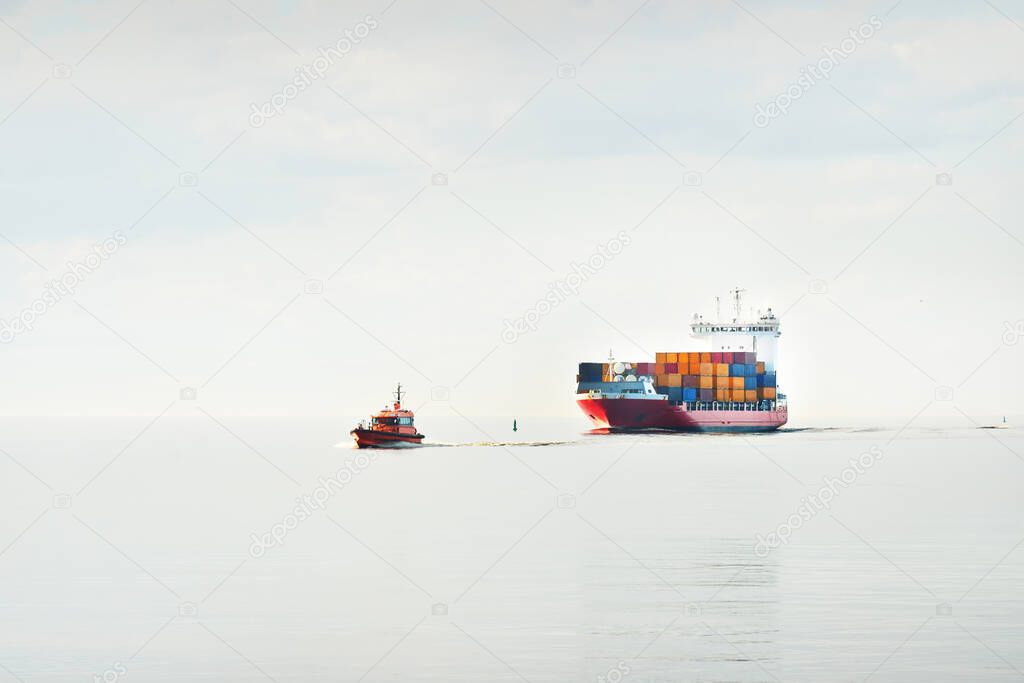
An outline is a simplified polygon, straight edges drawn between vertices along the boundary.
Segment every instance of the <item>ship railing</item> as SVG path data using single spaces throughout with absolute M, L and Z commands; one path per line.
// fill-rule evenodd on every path
M 760 401 L 748 403 L 747 402 L 705 401 L 687 401 L 683 402 L 688 410 L 695 411 L 707 410 L 765 412 L 785 409 L 785 401 L 780 402 L 769 399 L 764 399 Z

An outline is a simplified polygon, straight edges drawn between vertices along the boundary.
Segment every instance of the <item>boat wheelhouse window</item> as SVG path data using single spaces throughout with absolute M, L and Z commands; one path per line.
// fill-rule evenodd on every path
M 397 418 L 385 417 L 387 418 L 374 418 L 373 420 L 374 424 L 378 424 L 391 425 L 398 424 Z
M 413 419 L 408 417 L 400 417 L 402 418 L 398 418 L 398 424 L 403 425 L 412 425 L 413 423 Z

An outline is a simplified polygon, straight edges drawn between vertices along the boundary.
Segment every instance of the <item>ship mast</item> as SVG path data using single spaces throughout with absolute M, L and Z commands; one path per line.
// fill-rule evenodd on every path
M 730 291 L 734 299 L 734 305 L 736 316 L 735 320 L 740 320 L 742 317 L 742 294 L 747 290 L 737 287 Z
M 396 400 L 395 405 L 395 409 L 399 409 L 401 405 L 401 400 L 402 394 L 401 389 L 401 385 L 402 384 L 398 383 L 395 395 Z

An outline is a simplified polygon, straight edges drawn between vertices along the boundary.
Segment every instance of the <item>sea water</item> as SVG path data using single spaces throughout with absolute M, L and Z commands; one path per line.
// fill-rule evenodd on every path
M 390 452 L 354 451 L 345 432 L 354 421 L 198 416 L 192 417 L 4 420 L 0 450 L 0 681 L 460 681 L 1013 681 L 1024 676 L 1024 437 L 1015 429 L 856 423 L 759 435 L 587 434 L 581 421 L 510 421 L 453 416 L 419 424 L 437 446 Z

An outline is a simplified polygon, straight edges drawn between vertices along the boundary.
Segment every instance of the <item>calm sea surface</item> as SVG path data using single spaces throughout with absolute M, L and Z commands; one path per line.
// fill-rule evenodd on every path
M 1024 678 L 1024 436 L 1017 430 L 912 427 L 809 429 L 754 436 L 584 435 L 579 421 L 508 424 L 455 417 L 420 427 L 443 446 L 375 455 L 349 448 L 346 433 L 353 420 L 300 420 L 210 417 L 199 414 L 157 419 L 5 419 L 0 424 L 0 681 L 410 681 L 1018 681 Z

